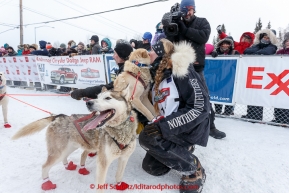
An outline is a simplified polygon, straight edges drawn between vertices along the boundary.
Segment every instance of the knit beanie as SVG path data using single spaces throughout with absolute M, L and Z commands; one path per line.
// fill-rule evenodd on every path
M 126 41 L 119 41 L 119 43 L 117 43 L 114 49 L 115 51 L 121 59 L 126 60 L 127 60 L 129 56 L 133 50 L 133 49 L 130 44 Z
M 196 10 L 195 1 L 193 0 L 182 0 L 180 6 L 181 11 L 183 9 L 188 9 L 186 10 L 190 9 L 191 6 L 196 12 Z
M 48 42 L 46 45 L 46 49 L 51 49 L 52 47 L 51 43 Z
M 66 49 L 66 45 L 63 43 L 61 43 L 60 46 L 60 48 Z

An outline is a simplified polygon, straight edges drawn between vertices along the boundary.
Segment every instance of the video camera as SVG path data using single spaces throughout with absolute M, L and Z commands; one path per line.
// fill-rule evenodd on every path
M 177 21 L 181 19 L 181 17 L 185 17 L 187 14 L 187 9 L 180 10 L 180 5 L 181 4 L 177 3 L 171 7 L 171 11 L 167 13 L 165 13 L 162 19 L 163 28 L 166 35 L 169 36 L 175 36 L 177 35 L 179 30 L 178 31 L 178 26 Z

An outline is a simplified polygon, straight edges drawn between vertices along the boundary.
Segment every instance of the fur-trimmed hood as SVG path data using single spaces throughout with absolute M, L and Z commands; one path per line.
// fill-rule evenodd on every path
M 275 34 L 269 29 L 264 29 L 259 31 L 255 34 L 255 36 L 254 43 L 252 44 L 256 45 L 260 43 L 260 35 L 263 33 L 269 34 L 268 35 L 270 38 L 271 43 L 274 45 L 276 45 L 278 42 Z
M 221 44 L 224 42 L 230 42 L 231 47 L 230 45 L 231 49 L 234 49 L 234 41 L 232 39 L 228 38 L 225 38 L 221 40 L 217 43 L 216 42 L 215 48 L 217 48 L 215 49 L 220 48 Z
M 178 77 L 176 78 L 181 78 L 185 77 L 188 73 L 188 68 L 190 64 L 195 62 L 196 58 L 195 50 L 192 48 L 190 43 L 184 42 L 182 42 L 178 44 L 174 44 L 174 52 L 171 57 L 172 62 L 173 66 L 173 71 L 172 69 L 173 76 Z

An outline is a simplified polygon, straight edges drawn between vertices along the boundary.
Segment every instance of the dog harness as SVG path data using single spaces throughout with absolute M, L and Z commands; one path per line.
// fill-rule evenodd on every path
M 148 65 L 146 64 L 141 63 L 137 61 L 133 60 L 132 63 L 134 63 L 136 66 L 141 67 L 148 67 Z
M 6 91 L 4 94 L 3 93 L 1 97 L 0 95 L 0 101 L 5 97 L 6 93 Z

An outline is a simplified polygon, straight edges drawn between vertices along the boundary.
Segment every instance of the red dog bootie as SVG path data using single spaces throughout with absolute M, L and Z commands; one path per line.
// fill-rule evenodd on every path
M 89 153 L 88 156 L 90 157 L 94 157 L 97 153 Z
M 68 170 L 75 170 L 77 166 L 78 165 L 73 164 L 73 163 L 71 160 L 69 163 L 65 168 Z
M 56 188 L 56 184 L 53 184 L 48 178 L 48 181 L 46 181 L 42 184 L 41 188 L 43 189 L 41 190 L 51 190 Z
M 117 190 L 125 190 L 130 186 L 128 184 L 124 182 L 119 182 L 121 183 L 117 183 L 116 187 L 115 185 L 116 189 Z
M 88 175 L 90 173 L 84 166 L 80 166 L 82 167 L 78 170 L 79 174 L 86 175 Z
M 4 126 L 6 128 L 11 128 L 11 125 L 9 123 L 5 123 Z

